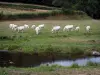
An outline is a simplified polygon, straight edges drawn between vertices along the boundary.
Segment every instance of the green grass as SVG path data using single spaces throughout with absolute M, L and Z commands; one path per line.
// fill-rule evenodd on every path
M 98 20 L 25 20 L 23 21 L 4 21 L 0 22 L 0 37 L 1 35 L 0 44 L 0 49 L 3 50 L 8 49 L 6 50 L 13 51 L 20 51 L 28 53 L 34 53 L 36 50 L 38 53 L 42 52 L 61 53 L 72 54 L 70 55 L 84 54 L 89 55 L 93 48 L 94 49 L 100 51 L 100 21 Z M 9 24 L 12 23 L 19 25 L 29 24 L 31 28 L 32 23 L 33 24 L 37 25 L 36 26 L 43 23 L 45 24 L 45 28 L 43 29 L 39 35 L 36 35 L 34 30 L 33 30 L 30 28 L 24 31 L 24 33 L 19 33 L 15 32 L 10 29 L 9 28 Z M 67 25 L 68 24 L 72 24 L 77 26 L 77 25 L 81 27 L 80 31 L 78 32 L 73 32 L 75 31 L 69 32 L 63 32 L 62 30 L 65 25 Z M 51 31 L 53 25 L 60 25 L 62 27 L 58 35 L 56 34 L 52 34 Z M 90 33 L 86 33 L 84 24 L 85 25 L 90 25 L 91 27 L 91 31 Z
M 68 19 L 91 19 L 85 12 L 73 10 L 69 10 L 65 9 L 63 10 L 60 8 L 45 6 L 30 4 L 16 3 L 10 3 L 4 2 L 0 2 L 0 20 L 12 20 L 27 19 L 49 19 L 47 20 L 53 19 L 57 19 L 55 20 L 61 19 L 59 20 L 64 19 L 64 20 Z
M 92 19 L 88 16 L 86 15 L 88 14 L 83 13 L 85 12 L 77 11 L 70 11 L 70 12 L 69 14 L 69 10 L 64 11 L 60 10 L 42 10 L 38 9 L 30 11 L 24 11 L 26 10 L 21 11 L 23 10 L 18 10 L 10 8 L 0 8 L 1 9 L 0 12 L 0 20 L 12 20 L 27 19 L 37 19 L 35 18 L 40 19 L 56 19 L 54 20 L 62 19 L 66 20 L 67 19 Z M 61 18 L 58 18 L 59 17 Z
M 73 66 L 67 67 L 56 65 L 47 66 L 45 65 L 40 65 L 42 66 L 32 68 L 32 67 L 25 68 L 11 67 L 13 66 L 9 67 L 5 67 L 1 68 L 0 66 L 0 75 L 28 75 L 32 74 L 35 75 L 33 74 L 40 75 L 59 75 L 57 74 L 62 75 L 67 75 L 65 74 L 72 75 L 78 75 L 79 74 L 86 75 L 90 74 L 88 75 L 95 75 L 93 74 L 98 75 L 99 75 L 100 71 L 100 64 L 93 63 L 89 62 L 88 65 L 89 66 L 79 66 L 76 64 L 71 65 Z
M 4 3 L 0 2 L 0 20 L 12 20 L 27 19 L 37 19 L 35 18 L 40 19 L 49 19 L 47 20 L 54 19 L 56 20 L 61 19 L 59 20 L 64 19 L 64 20 L 69 19 L 91 19 L 85 12 L 73 10 L 66 10 L 68 9 L 61 10 L 61 8 L 50 7 L 46 6 L 35 5 L 33 4 L 34 5 L 29 4 L 25 4 L 13 3 Z

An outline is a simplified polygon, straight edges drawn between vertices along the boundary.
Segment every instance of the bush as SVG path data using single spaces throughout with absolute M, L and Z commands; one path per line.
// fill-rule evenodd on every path
M 0 36 L 0 40 L 13 40 L 13 35 L 12 37 L 8 36 Z
M 8 48 L 8 50 L 12 50 L 19 49 L 21 47 L 18 45 L 9 45 Z
M 0 13 L 0 19 L 2 19 L 4 15 L 2 10 Z
M 71 15 L 75 13 L 74 12 L 73 10 L 66 9 L 62 9 L 63 14 L 67 15 Z
M 87 64 L 87 66 L 99 66 L 100 64 L 89 61 Z
M 79 65 L 75 63 L 71 65 L 70 68 L 79 68 Z
M 45 12 L 47 13 L 38 13 L 37 16 L 40 17 L 46 17 L 50 16 L 50 12 Z
M 8 49 L 8 45 L 4 44 L 0 44 L 0 49 L 3 50 Z
M 8 72 L 7 74 L 6 69 L 5 71 L 3 67 L 3 70 L 1 67 L 0 69 L 0 75 L 8 75 Z
M 36 12 L 28 13 L 20 13 L 16 14 L 18 13 L 14 14 L 3 14 L 3 12 L 0 13 L 0 19 L 3 20 L 12 20 L 21 19 L 25 19 L 38 18 L 44 18 L 50 16 L 54 16 L 59 15 L 57 16 L 62 15 L 71 15 L 76 14 L 83 15 L 85 13 L 78 11 L 74 12 L 73 10 L 69 10 L 66 9 L 62 10 L 56 10 L 49 12 L 44 12 L 34 13 Z
M 85 57 L 86 56 L 91 56 L 92 55 L 91 51 L 87 50 L 84 52 Z
M 82 49 L 75 47 L 71 47 L 69 51 L 69 52 L 72 56 L 77 55 L 84 55 L 84 53 L 83 49 Z
M 60 15 L 58 14 L 63 14 L 61 10 L 55 10 L 51 12 L 51 16 Z
M 79 15 L 82 15 L 87 14 L 85 12 L 81 11 L 74 11 L 75 13 Z
M 45 52 L 55 54 L 53 53 L 57 53 L 61 52 L 61 49 L 59 47 L 55 47 L 51 45 L 48 45 L 45 51 Z

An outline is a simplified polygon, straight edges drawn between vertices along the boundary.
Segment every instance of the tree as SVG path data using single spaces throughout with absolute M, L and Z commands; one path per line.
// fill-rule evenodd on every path
M 100 0 L 53 0 L 53 3 L 52 4 L 56 6 L 59 6 L 65 9 L 76 10 L 80 10 L 85 12 L 90 16 L 94 18 L 100 18 L 100 12 L 99 14 L 100 10 Z

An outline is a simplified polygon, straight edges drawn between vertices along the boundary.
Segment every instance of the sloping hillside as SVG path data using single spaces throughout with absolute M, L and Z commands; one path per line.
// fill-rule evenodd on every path
M 3 2 L 0 2 L 0 19 L 3 20 L 12 20 L 27 19 L 45 19 L 52 20 L 56 20 L 61 19 L 59 20 L 74 19 L 90 19 L 89 15 L 88 17 L 87 14 L 81 11 L 64 10 L 64 12 L 61 8 L 51 7 L 39 5 L 30 4 L 16 3 L 9 3 L 5 2 L 7 3 Z

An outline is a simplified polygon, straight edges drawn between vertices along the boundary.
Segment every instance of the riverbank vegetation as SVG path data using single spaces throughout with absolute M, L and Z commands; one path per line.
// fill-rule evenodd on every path
M 35 75 L 33 74 L 38 75 L 52 75 L 50 74 L 54 75 L 58 75 L 58 74 L 60 75 L 64 75 L 68 74 L 72 75 L 76 75 L 80 74 L 85 75 L 89 74 L 90 75 L 95 75 L 93 74 L 98 75 L 100 72 L 99 68 L 100 70 L 100 64 L 90 62 L 85 66 L 79 66 L 76 64 L 71 65 L 73 66 L 67 67 L 56 65 L 48 66 L 46 65 L 42 65 L 38 67 L 30 68 L 32 67 L 26 68 L 22 68 L 14 67 L 10 67 L 6 68 L 8 67 L 0 68 L 0 74 L 3 75 L 13 75 L 11 74 L 18 75 L 31 75 L 31 74 Z
M 27 54 L 31 54 L 35 55 L 39 57 L 46 57 L 52 59 L 52 62 L 56 57 L 61 58 L 59 57 L 66 58 L 73 58 L 91 56 L 93 51 L 95 51 L 100 52 L 100 20 L 96 20 L 92 19 L 89 17 L 90 16 L 94 18 L 100 18 L 99 10 L 94 8 L 99 8 L 98 4 L 100 3 L 98 0 L 92 0 L 92 4 L 89 0 L 83 2 L 81 1 L 76 0 L 74 4 L 73 3 L 72 4 L 73 0 L 69 1 L 70 6 L 69 4 L 67 7 L 66 1 L 64 0 L 50 0 L 54 2 L 50 2 L 57 7 L 51 7 L 40 5 L 27 4 L 19 3 L 4 3 L 0 2 L 0 51 L 4 50 L 13 53 L 13 52 L 17 53 L 18 51 L 19 56 L 17 61 L 21 62 L 21 52 L 24 56 L 24 52 L 27 56 Z M 100 64 L 89 62 L 88 62 L 86 66 L 80 66 L 77 64 L 73 64 L 72 66 L 68 67 L 66 67 L 58 65 L 53 65 L 45 64 L 35 67 L 22 68 L 16 67 L 0 67 L 0 75 L 67 75 L 65 74 L 72 75 L 99 75 L 100 73 Z M 9 27 L 9 24 L 15 24 L 19 26 L 26 24 L 28 24 L 30 28 L 25 30 L 23 33 L 11 30 Z M 80 26 L 80 30 L 78 31 L 72 31 L 66 32 L 68 31 L 63 32 L 63 29 L 65 25 L 67 25 L 70 24 L 76 26 Z M 37 25 L 44 24 L 45 26 L 43 30 L 41 31 L 39 35 L 36 35 L 34 29 L 31 29 L 31 26 L 34 25 L 39 26 Z M 61 29 L 58 34 L 54 33 L 51 33 L 52 26 L 59 25 L 60 25 L 61 27 Z M 91 27 L 91 29 L 89 33 L 86 32 L 85 27 L 86 25 L 90 25 Z M 14 65 L 14 62 L 9 59 L 8 58 L 7 62 L 10 64 Z M 5 59 L 2 64 L 6 65 L 8 63 L 5 63 L 6 61 Z M 32 0 L 28 0 L 28 1 L 32 1 Z M 35 0 L 33 0 L 33 1 L 37 1 Z M 82 7 L 79 6 L 82 5 Z M 89 16 L 88 16 L 87 16 L 88 13 Z M 94 5 L 96 4 L 97 6 Z M 86 6 L 88 5 L 89 7 Z M 11 0 L 7 0 L 9 1 Z M 16 58 L 17 59 L 17 55 Z

